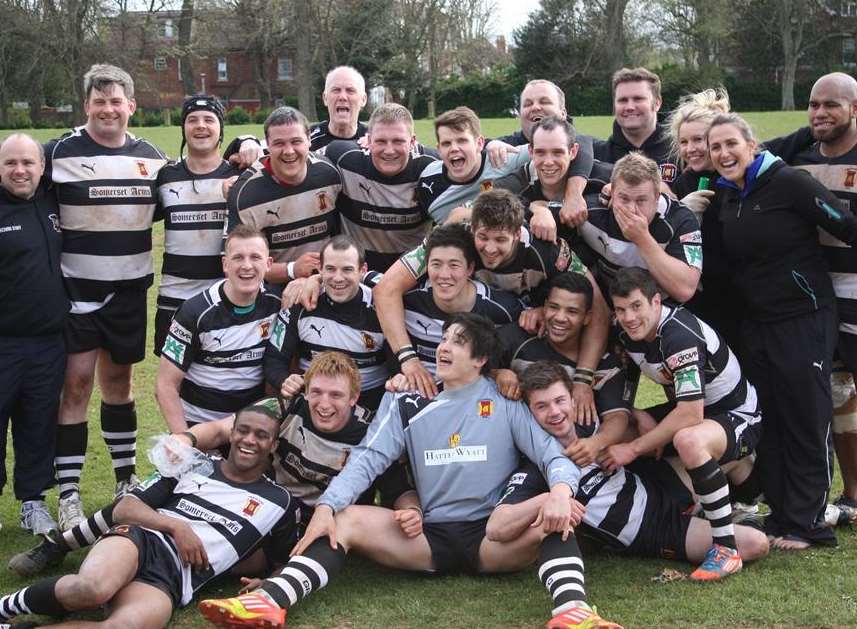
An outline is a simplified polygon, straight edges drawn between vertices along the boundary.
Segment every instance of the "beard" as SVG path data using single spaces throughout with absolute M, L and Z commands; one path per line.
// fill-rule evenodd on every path
M 816 140 L 823 143 L 831 143 L 837 141 L 849 132 L 852 126 L 852 121 L 850 120 L 842 124 L 836 125 L 823 130 L 811 129 L 812 136 Z

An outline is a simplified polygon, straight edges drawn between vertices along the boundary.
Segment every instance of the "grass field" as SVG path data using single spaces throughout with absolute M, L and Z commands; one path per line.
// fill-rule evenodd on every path
M 686 582 L 659 585 L 650 579 L 668 566 L 688 572 L 690 565 L 659 560 L 638 560 L 599 554 L 586 555 L 587 582 L 590 598 L 605 616 L 628 627 L 857 627 L 857 532 L 841 532 L 839 549 L 793 554 L 777 553 L 723 583 L 702 585 Z M 358 558 L 350 558 L 345 573 L 291 614 L 288 626 L 310 628 L 402 628 L 539 627 L 546 621 L 551 601 L 532 570 L 512 575 L 478 578 L 459 576 L 432 578 L 384 570 Z M 135 386 L 140 424 L 139 467 L 143 475 L 152 470 L 143 452 L 151 435 L 165 430 L 153 398 L 156 363 L 149 346 L 146 359 L 135 371 Z M 84 500 L 90 511 L 105 503 L 112 496 L 113 480 L 109 459 L 99 432 L 97 413 L 90 413 L 90 452 L 84 472 Z M 17 527 L 17 505 L 9 487 L 0 501 L 0 562 L 35 543 L 32 537 Z M 747 114 L 762 139 L 790 132 L 805 121 L 805 114 L 804 113 Z M 178 128 L 134 130 L 175 155 L 179 145 Z M 609 133 L 610 118 L 579 118 L 578 129 L 604 138 Z M 205 626 L 193 607 L 176 613 L 170 626 L 184 628 Z M 483 121 L 485 135 L 496 136 L 514 130 L 514 119 Z M 237 583 L 226 578 L 202 592 L 205 597 L 233 595 Z M 10 572 L 0 572 L 0 592 L 4 593 L 27 585 Z M 430 121 L 418 121 L 418 136 L 429 144 L 432 136 Z M 158 225 L 155 230 L 157 268 L 162 254 L 163 232 Z M 229 129 L 227 140 L 240 132 L 261 132 L 259 125 Z M 646 401 L 654 400 L 659 393 L 650 385 L 640 392 Z M 73 569 L 81 559 L 81 552 L 65 560 L 64 569 Z M 57 136 L 57 130 L 40 130 L 33 133 L 42 140 Z M 149 292 L 150 331 L 153 319 L 155 290 Z M 89 407 L 98 409 L 98 392 Z M 55 509 L 54 491 L 48 500 Z M 0 130 L 0 139 L 11 132 Z M 841 487 L 836 479 L 834 492 Z

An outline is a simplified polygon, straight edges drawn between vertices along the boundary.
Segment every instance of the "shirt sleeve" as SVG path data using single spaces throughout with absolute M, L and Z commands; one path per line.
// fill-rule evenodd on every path
M 148 478 L 130 492 L 132 496 L 139 499 L 150 508 L 155 509 L 166 504 L 172 495 L 175 488 L 178 482 L 176 478 L 163 477 L 156 472 Z
M 850 210 L 844 208 L 843 202 L 839 199 L 822 184 L 805 171 L 797 169 L 792 169 L 794 183 L 791 185 L 790 196 L 795 201 L 794 206 L 805 218 L 844 242 L 851 245 L 857 245 L 857 220 Z
M 680 205 L 672 209 L 678 219 L 674 225 L 674 234 L 665 250 L 668 255 L 684 262 L 692 267 L 702 271 L 703 258 L 702 235 L 698 220 L 690 210 L 684 206 Z M 667 201 L 671 203 L 677 202 Z
M 802 127 L 791 134 L 765 141 L 764 148 L 783 159 L 786 163 L 791 164 L 799 153 L 811 147 L 815 141 L 812 135 L 810 127 Z
M 197 317 L 192 302 L 185 302 L 175 314 L 170 324 L 161 355 L 171 362 L 183 372 L 187 372 L 199 350 L 200 343 Z
M 503 504 L 510 505 L 521 504 L 527 500 L 547 492 L 549 489 L 539 467 L 527 460 L 522 462 L 518 468 L 510 477 L 503 493 L 498 501 L 497 506 Z
M 266 559 L 270 565 L 281 565 L 287 563 L 289 559 L 289 554 L 298 540 L 299 524 L 301 520 L 301 512 L 297 500 L 291 498 L 289 506 L 281 518 L 266 537 L 263 543 L 263 549 Z
M 405 451 L 404 427 L 398 408 L 398 399 L 401 394 L 386 393 L 383 398 L 379 409 L 366 435 L 352 451 L 345 466 L 340 473 L 336 475 L 319 499 L 317 504 L 326 504 L 337 512 L 354 503 L 357 499 L 392 463 L 400 458 Z
M 577 176 L 589 179 L 592 170 L 594 161 L 593 150 L 593 140 L 590 136 L 582 135 L 578 135 L 577 140 L 579 147 L 578 152 L 574 160 L 570 164 L 568 174 L 571 177 Z
M 289 376 L 291 359 L 296 353 L 299 342 L 297 327 L 298 313 L 300 306 L 295 306 L 290 310 L 282 310 L 278 313 L 274 327 L 265 350 L 263 362 L 263 370 L 266 381 L 279 391 L 285 379 Z
M 626 383 L 626 376 L 618 356 L 613 353 L 607 353 L 602 358 L 595 373 L 593 385 L 594 398 L 599 416 L 618 411 L 630 412 L 631 404 L 625 399 Z
M 685 327 L 668 323 L 662 328 L 661 347 L 665 365 L 672 375 L 676 402 L 704 399 L 705 375 L 704 369 L 706 358 L 706 346 L 701 337 L 703 333 L 699 329 L 699 337 Z

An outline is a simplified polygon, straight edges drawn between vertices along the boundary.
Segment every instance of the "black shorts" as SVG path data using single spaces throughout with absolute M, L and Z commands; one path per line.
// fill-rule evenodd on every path
M 85 352 L 97 349 L 104 349 L 109 352 L 113 361 L 118 364 L 130 364 L 141 362 L 145 356 L 147 315 L 146 290 L 118 290 L 111 300 L 101 308 L 93 312 L 85 314 L 69 314 L 65 331 L 66 346 L 68 354 Z
M 175 314 L 176 310 L 159 307 L 156 310 L 154 328 L 154 342 L 153 351 L 154 355 L 160 357 L 162 349 L 168 333 L 170 325 Z
M 434 568 L 437 573 L 468 572 L 476 575 L 479 571 L 479 549 L 485 534 L 488 517 L 480 520 L 468 522 L 428 523 L 423 523 L 423 532 L 427 539 L 431 549 Z
M 706 414 L 705 418 L 716 422 L 723 427 L 727 440 L 727 444 L 723 454 L 718 463 L 723 464 L 743 458 L 754 452 L 761 436 L 761 421 L 751 425 L 741 413 L 727 411 L 723 413 Z M 670 401 L 644 409 L 656 420 L 659 424 L 676 406 L 675 402 Z M 678 456 L 674 446 L 671 442 L 663 447 L 663 456 Z
M 625 552 L 639 556 L 682 560 L 686 559 L 686 540 L 692 517 L 688 509 L 682 510 L 682 504 L 656 483 L 644 481 L 648 496 L 646 507 L 638 535 Z
M 838 343 L 836 351 L 835 358 L 842 362 L 850 373 L 857 374 L 857 335 L 844 332 L 839 330 Z
M 115 525 L 102 537 L 118 536 L 125 537 L 134 543 L 138 551 L 138 567 L 133 580 L 150 585 L 164 592 L 170 599 L 174 609 L 181 606 L 183 588 L 181 575 L 175 563 L 175 559 L 166 546 L 157 535 L 137 525 Z

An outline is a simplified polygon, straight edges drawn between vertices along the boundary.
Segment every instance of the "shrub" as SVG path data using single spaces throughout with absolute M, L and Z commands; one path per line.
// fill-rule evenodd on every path
M 251 120 L 248 112 L 243 107 L 238 106 L 227 111 L 225 119 L 227 124 L 232 125 L 240 125 L 249 124 Z

